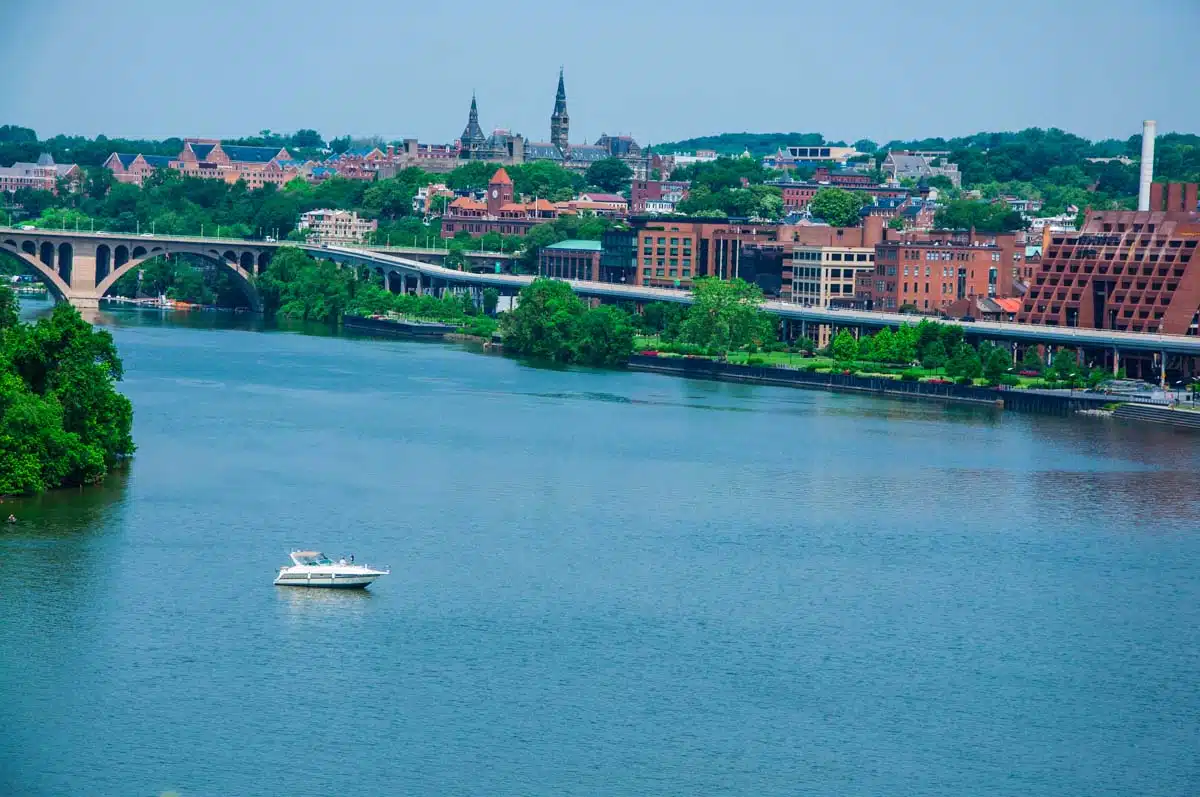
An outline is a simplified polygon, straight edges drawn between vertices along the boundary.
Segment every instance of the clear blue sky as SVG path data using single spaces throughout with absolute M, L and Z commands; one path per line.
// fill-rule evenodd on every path
M 1143 118 L 1157 118 L 1160 131 L 1200 131 L 1200 103 L 1193 85 L 1200 73 L 1200 0 L 1045 0 L 812 3 L 745 0 L 736 3 L 646 2 L 623 0 L 589 3 L 363 0 L 205 0 L 177 3 L 155 0 L 0 0 L 0 122 L 31 126 L 44 136 L 60 132 L 134 137 L 231 136 L 314 127 L 327 137 L 345 133 L 449 142 L 463 130 L 472 89 L 477 92 L 484 131 L 503 126 L 540 141 L 546 138 L 559 65 L 565 66 L 573 142 L 622 131 L 650 143 L 720 132 L 816 131 L 832 139 L 889 139 L 1054 125 L 1092 138 L 1136 135 Z

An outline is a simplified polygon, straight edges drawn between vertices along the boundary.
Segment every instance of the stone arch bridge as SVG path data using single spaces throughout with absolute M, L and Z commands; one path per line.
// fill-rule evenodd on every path
M 175 236 L 141 235 L 65 231 L 2 229 L 0 233 L 0 248 L 23 261 L 48 288 L 57 300 L 64 300 L 81 309 L 97 308 L 100 300 L 121 277 L 154 257 L 187 254 L 210 261 L 232 272 L 241 286 L 252 308 L 261 310 L 261 302 L 252 279 L 266 268 L 279 243 Z

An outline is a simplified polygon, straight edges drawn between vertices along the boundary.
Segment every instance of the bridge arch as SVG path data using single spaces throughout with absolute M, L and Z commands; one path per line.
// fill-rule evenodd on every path
M 54 270 L 55 264 L 55 247 L 53 243 L 47 241 L 42 243 L 39 249 L 39 258 L 43 264 L 47 266 L 49 269 Z
M 129 261 L 129 250 L 128 246 L 121 244 L 114 249 L 113 262 L 112 268 L 115 269 L 119 268 Z
M 57 272 L 66 284 L 71 284 L 72 269 L 73 263 L 73 246 L 68 242 L 59 243 L 57 250 Z
M 271 251 L 263 251 L 258 254 L 257 261 L 257 267 L 256 274 L 259 275 L 263 274 L 266 270 L 270 262 L 272 255 Z
M 403 292 L 404 282 L 403 275 L 394 270 L 387 270 L 385 280 L 386 289 L 391 293 L 398 294 Z
M 214 262 L 232 271 L 253 310 L 261 312 L 262 303 L 251 274 L 244 270 L 236 258 L 214 257 L 211 251 L 184 249 L 177 250 L 175 254 L 188 254 Z M 120 278 L 133 269 L 154 257 L 168 254 L 162 247 L 155 247 L 147 253 L 143 247 L 136 247 L 134 252 L 141 250 L 143 254 L 128 261 L 117 267 L 101 281 L 97 283 L 96 296 L 103 297 Z
M 243 251 L 239 257 L 239 264 L 241 268 L 249 274 L 254 274 L 255 264 L 255 257 L 253 253 L 249 251 Z
M 14 240 L 5 240 L 4 248 L 27 265 L 38 279 L 44 284 L 57 301 L 67 300 L 70 293 L 70 287 L 57 272 L 50 268 L 37 257 L 38 248 L 32 241 L 25 241 L 19 248 Z
M 97 284 L 103 280 L 111 270 L 112 262 L 112 255 L 111 248 L 106 244 L 99 244 L 96 249 L 95 257 L 96 271 L 95 270 Z

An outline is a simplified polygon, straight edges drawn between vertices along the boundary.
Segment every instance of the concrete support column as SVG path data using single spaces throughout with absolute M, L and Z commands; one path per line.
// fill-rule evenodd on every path
M 1112 373 L 1115 378 L 1118 374 L 1120 369 L 1120 359 L 1119 350 L 1114 347 L 1112 351 Z
M 1163 351 L 1159 353 L 1159 383 L 1161 388 L 1166 389 L 1166 373 L 1167 353 Z

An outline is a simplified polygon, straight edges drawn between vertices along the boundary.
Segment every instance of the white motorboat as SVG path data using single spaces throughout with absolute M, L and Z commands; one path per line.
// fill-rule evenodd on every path
M 334 588 L 364 588 L 381 576 L 390 574 L 390 570 L 381 570 L 363 565 L 355 564 L 352 555 L 349 560 L 342 558 L 335 561 L 318 551 L 293 551 L 290 555 L 293 564 L 289 566 L 282 566 L 274 582 L 275 586 L 288 586 Z

